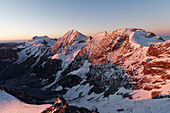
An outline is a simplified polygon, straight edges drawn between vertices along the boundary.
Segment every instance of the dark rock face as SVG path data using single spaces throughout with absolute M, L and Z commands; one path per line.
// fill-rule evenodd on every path
M 21 65 L 16 64 L 12 64 L 10 65 L 9 65 L 0 72 L 0 76 L 1 80 L 7 80 L 11 79 L 25 75 L 27 75 L 27 74 L 29 71 L 29 69 L 25 67 L 25 66 L 21 64 Z
M 93 66 L 93 65 L 90 66 L 90 70 L 89 71 L 87 74 L 87 78 L 86 80 L 91 84 L 89 85 L 93 86 L 92 88 L 89 92 L 90 95 L 93 91 L 94 92 L 98 94 L 102 92 L 106 92 L 104 94 L 105 97 L 107 97 L 112 94 L 113 94 L 121 87 L 129 88 L 131 87 L 130 82 L 130 81 L 124 74 L 124 70 L 119 67 L 118 65 L 110 63 L 106 63 L 108 64 L 97 65 Z M 111 73 L 108 73 L 109 72 Z
M 19 44 L 5 45 L 1 46 L 3 44 L 0 44 L 1 47 L 0 50 L 0 87 L 7 87 L 6 91 L 11 94 L 23 101 L 34 104 L 40 104 L 44 103 L 43 101 L 52 97 L 57 99 L 55 91 L 48 90 L 44 91 L 41 90 L 42 87 L 49 84 L 55 80 L 55 76 L 52 75 L 55 74 L 60 70 L 62 69 L 61 66 L 62 61 L 60 60 L 49 60 L 47 57 L 53 53 L 45 53 L 41 58 L 37 64 L 33 66 L 33 65 L 37 59 L 37 57 L 31 56 L 23 62 L 19 64 L 15 63 L 18 59 L 18 57 L 17 52 L 22 51 L 19 49 L 13 49 L 16 48 Z M 34 101 L 29 100 L 23 95 L 29 95 Z M 44 79 L 48 79 L 48 81 L 42 83 L 43 78 Z M 51 95 L 51 97 L 48 96 Z
M 68 105 L 68 104 L 63 97 L 58 97 L 60 98 L 57 98 L 56 102 L 50 107 L 44 110 L 42 113 L 99 113 L 97 108 L 96 108 L 92 110 L 88 110 L 87 108 L 81 107 L 72 106 Z
M 59 60 L 47 60 L 47 62 L 44 58 L 43 62 L 46 62 L 43 67 L 38 63 L 34 68 L 30 67 L 28 67 L 26 68 L 24 64 L 13 64 L 11 65 L 3 71 L 1 73 L 0 78 L 0 87 L 6 87 L 10 90 L 15 91 L 25 92 L 32 97 L 35 102 L 25 102 L 35 104 L 40 104 L 44 103 L 45 100 L 52 98 L 57 98 L 57 95 L 55 91 L 51 91 L 50 89 L 47 89 L 44 91 L 40 89 L 43 88 L 44 85 L 47 85 L 51 83 L 55 80 L 55 76 L 52 75 L 55 74 L 61 69 L 61 61 Z M 48 79 L 47 81 L 43 82 L 41 81 L 44 79 Z M 20 99 L 22 100 L 22 96 Z M 24 96 L 23 99 L 24 100 L 25 100 Z M 42 64 L 41 62 L 40 64 Z M 13 96 L 13 93 L 12 94 Z
M 72 88 L 72 87 L 77 85 L 80 84 L 80 83 L 82 80 L 83 79 L 78 76 L 80 75 L 72 74 L 68 74 L 71 72 L 77 70 L 82 67 L 85 61 L 86 59 L 87 61 L 87 56 L 78 56 L 62 71 L 61 74 L 62 75 L 59 79 L 58 82 L 55 83 L 52 87 L 56 88 L 56 86 L 62 86 L 63 88 L 67 87 L 68 88 Z
M 0 75 L 2 75 L 1 72 L 10 65 L 14 63 L 12 62 L 15 62 L 18 58 L 17 54 L 18 50 L 17 49 L 13 49 L 17 46 L 21 44 L 19 43 L 0 43 Z
M 48 79 L 47 81 L 42 83 L 43 87 L 45 85 L 47 85 L 51 83 L 55 80 L 55 76 L 52 75 L 55 75 L 58 71 L 62 70 L 61 64 L 62 66 L 62 61 L 60 60 L 53 60 L 49 59 L 46 57 L 44 58 L 42 58 L 37 65 L 36 64 L 32 71 L 31 73 L 32 73 L 36 76 L 42 79 Z
M 0 57 L 1 61 L 2 59 L 6 60 L 4 59 L 10 59 L 13 61 L 17 59 L 18 58 L 17 54 L 16 56 L 17 50 L 11 48 L 13 47 L 2 47 L 0 50 Z M 13 59 L 11 59 L 11 58 L 12 58 Z
M 81 78 L 79 76 L 75 75 L 69 75 L 67 76 L 66 76 L 62 78 L 58 81 L 58 85 L 62 85 L 61 86 L 70 88 L 77 85 L 81 82 Z
M 0 76 L 1 80 L 5 80 L 14 78 L 20 76 L 24 75 L 26 73 L 23 73 L 23 70 L 26 70 L 25 66 L 21 65 L 14 64 L 14 63 L 18 58 L 17 52 L 21 51 L 18 48 L 17 50 L 17 46 L 22 45 L 19 43 L 3 43 L 1 44 L 0 45 Z

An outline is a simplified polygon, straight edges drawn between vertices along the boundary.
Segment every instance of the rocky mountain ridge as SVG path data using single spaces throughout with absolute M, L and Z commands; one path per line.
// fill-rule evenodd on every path
M 123 97 L 127 97 L 132 100 L 139 100 L 151 98 L 154 98 L 160 95 L 170 95 L 168 87 L 170 84 L 169 78 L 170 74 L 170 40 L 167 41 L 151 32 L 140 29 L 132 28 L 126 28 L 124 29 L 120 29 L 109 33 L 105 32 L 101 32 L 92 37 L 86 36 L 75 30 L 70 30 L 62 37 L 57 40 L 51 39 L 45 36 L 43 37 L 35 37 L 26 43 L 14 48 L 16 56 L 17 56 L 13 63 L 7 66 L 7 68 L 1 70 L 0 75 L 1 79 L 0 84 L 1 87 L 6 87 L 12 90 L 21 90 L 28 93 L 37 103 L 50 103 L 55 101 L 58 96 L 63 96 L 68 102 L 73 104 L 77 103 L 82 104 L 82 101 L 87 102 L 95 102 L 100 101 L 116 94 Z M 1 60 L 6 60 L 10 58 L 4 58 Z M 41 92 L 41 95 L 37 94 Z

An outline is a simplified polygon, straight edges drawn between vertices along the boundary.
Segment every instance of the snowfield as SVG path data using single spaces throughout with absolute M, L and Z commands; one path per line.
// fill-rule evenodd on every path
M 43 105 L 32 105 L 24 103 L 12 96 L 3 91 L 0 91 L 0 112 L 3 113 L 39 113 L 41 112 L 48 107 L 52 105 L 49 104 Z
M 134 101 L 135 100 L 130 100 L 127 98 L 122 98 L 122 96 L 118 94 L 124 93 L 122 94 L 128 93 L 132 90 L 127 90 L 123 88 L 120 88 L 118 92 L 113 95 L 108 96 L 110 97 L 104 98 L 103 99 L 103 94 L 93 94 L 89 95 L 86 93 L 90 90 L 90 86 L 88 84 L 86 85 L 80 85 L 76 86 L 70 89 L 64 96 L 68 102 L 70 104 L 81 107 L 82 106 L 89 108 L 89 109 L 95 106 L 98 108 L 100 113 L 140 113 L 169 113 L 170 109 L 170 98 L 158 99 L 149 99 Z
M 112 95 L 104 99 L 102 94 L 95 94 L 87 95 L 88 89 L 89 91 L 90 86 L 88 84 L 83 86 L 76 86 L 70 89 L 70 90 L 65 96 L 64 94 L 64 98 L 66 98 L 69 104 L 74 105 L 81 107 L 82 106 L 86 107 L 90 109 L 91 108 L 95 105 L 99 110 L 100 113 L 119 113 L 117 112 L 126 113 L 168 113 L 170 110 L 170 100 L 169 98 L 159 99 L 149 99 L 136 101 L 130 100 L 126 98 L 122 98 L 122 96 L 120 95 L 116 95 L 119 93 L 126 93 L 131 91 L 123 88 L 120 88 L 117 94 Z M 51 106 L 50 104 L 42 105 L 32 105 L 24 103 L 12 96 L 3 91 L 0 91 L 0 109 L 1 113 L 39 113 L 43 111 L 45 109 Z M 75 99 L 71 101 L 69 101 L 69 100 L 71 99 Z M 80 95 L 80 92 L 82 92 L 82 95 Z
M 157 38 L 159 37 L 155 36 L 151 38 L 146 38 L 146 33 L 142 31 L 137 31 L 131 34 L 134 34 L 130 36 L 130 40 L 134 45 L 134 43 L 140 45 L 142 45 L 148 47 L 153 43 L 156 42 L 162 42 L 164 41 Z

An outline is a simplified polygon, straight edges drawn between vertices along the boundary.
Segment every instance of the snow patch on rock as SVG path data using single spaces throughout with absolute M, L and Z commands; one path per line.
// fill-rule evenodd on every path
M 86 74 L 89 72 L 89 66 L 92 64 L 87 61 L 89 60 L 87 60 L 85 61 L 83 66 L 77 70 L 70 72 L 68 75 L 70 74 L 77 75 L 81 78 L 84 79 Z

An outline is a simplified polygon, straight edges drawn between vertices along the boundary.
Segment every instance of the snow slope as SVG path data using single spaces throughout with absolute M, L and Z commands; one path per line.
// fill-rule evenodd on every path
M 151 46 L 149 45 L 155 42 L 162 42 L 164 41 L 160 39 L 156 36 L 150 37 L 152 38 L 147 38 L 147 33 L 143 31 L 136 31 L 132 33 L 131 32 L 130 38 L 130 42 L 133 43 L 140 45 L 142 45 L 147 47 Z
M 26 104 L 20 101 L 14 97 L 10 95 L 3 91 L 0 91 L 0 112 L 3 113 L 39 113 L 43 111 L 45 109 L 51 105 L 34 105 Z
M 130 100 L 127 98 L 122 98 L 122 95 L 120 94 L 125 94 L 131 92 L 130 90 L 127 90 L 123 88 L 120 88 L 118 92 L 113 95 L 108 96 L 110 97 L 104 98 L 102 93 L 100 94 L 96 94 L 94 93 L 90 95 L 89 96 L 87 92 L 90 90 L 90 85 L 88 84 L 84 85 L 78 85 L 70 89 L 64 96 L 70 105 L 71 104 L 77 106 L 82 106 L 86 107 L 90 109 L 91 108 L 95 105 L 99 110 L 100 113 L 120 113 L 118 112 L 125 113 L 168 113 L 170 110 L 170 100 L 169 98 L 159 99 L 149 99 L 136 101 Z

